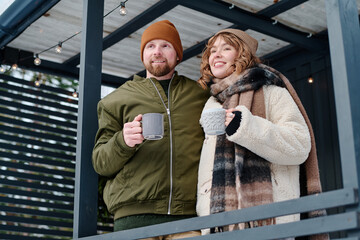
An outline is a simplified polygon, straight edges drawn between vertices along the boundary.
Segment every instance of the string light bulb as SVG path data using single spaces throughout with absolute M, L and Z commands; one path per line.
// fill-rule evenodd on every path
M 11 64 L 13 65 L 11 66 L 12 70 L 17 70 L 20 57 L 20 51 L 22 50 L 18 49 L 17 59 L 15 63 Z
M 125 6 L 125 2 L 121 2 L 120 4 L 120 8 L 119 12 L 121 16 L 125 16 L 127 14 L 127 10 Z
M 62 42 L 59 42 L 57 46 L 55 48 L 55 52 L 57 53 L 61 53 L 62 49 Z
M 42 83 L 38 80 L 37 79 L 34 83 L 35 87 L 39 87 L 41 84 Z
M 313 77 L 311 76 L 309 76 L 308 79 L 308 83 L 312 84 L 314 81 Z
M 77 91 L 75 89 L 74 92 L 72 94 L 73 97 L 75 98 L 79 97 L 79 95 Z
M 38 54 L 35 54 L 34 63 L 37 67 L 38 66 L 41 64 L 41 59 L 40 59 Z
M 39 87 L 41 84 L 40 77 L 37 77 L 37 79 L 34 83 L 35 87 Z
M 0 68 L 0 72 L 3 73 L 5 72 L 5 69 L 2 65 Z

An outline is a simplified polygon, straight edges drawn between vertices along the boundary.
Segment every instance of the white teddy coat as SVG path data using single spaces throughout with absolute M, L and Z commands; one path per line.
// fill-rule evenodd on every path
M 287 90 L 277 86 L 272 85 L 268 86 L 263 86 L 265 102 L 266 119 L 252 115 L 250 111 L 244 106 L 237 106 L 236 108 L 243 113 L 239 129 L 231 136 L 227 136 L 227 139 L 246 148 L 261 157 L 267 160 L 271 163 L 271 174 L 273 190 L 273 201 L 277 202 L 296 198 L 300 197 L 299 166 L 307 159 L 311 146 L 310 133 L 305 121 L 296 104 Z M 216 136 L 206 134 L 202 149 L 199 167 L 198 183 L 197 204 L 196 209 L 199 216 L 210 215 L 210 201 L 216 140 Z M 300 220 L 299 214 L 289 216 L 285 216 L 276 218 L 277 224 Z M 216 108 L 222 108 L 222 106 L 214 97 L 210 97 L 203 109 Z M 203 235 L 209 233 L 208 229 L 203 231 Z

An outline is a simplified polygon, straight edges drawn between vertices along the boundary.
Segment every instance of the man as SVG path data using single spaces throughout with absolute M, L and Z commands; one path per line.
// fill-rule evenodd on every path
M 117 231 L 188 218 L 195 216 L 197 174 L 201 148 L 204 135 L 199 123 L 200 115 L 204 105 L 209 96 L 208 92 L 203 90 L 196 82 L 178 74 L 175 70 L 175 66 L 182 60 L 183 51 L 179 33 L 171 22 L 164 20 L 152 24 L 144 31 L 141 41 L 141 58 L 146 69 L 146 78 L 136 76 L 100 101 L 98 105 L 99 129 L 96 136 L 96 142 L 93 152 L 93 165 L 96 172 L 109 178 L 104 189 L 104 200 L 108 209 L 115 216 L 114 230 Z M 141 126 L 142 114 L 155 112 L 164 114 L 164 137 L 158 141 L 144 140 Z M 201 234 L 195 230 L 176 236 L 169 236 L 175 238 L 195 236 Z

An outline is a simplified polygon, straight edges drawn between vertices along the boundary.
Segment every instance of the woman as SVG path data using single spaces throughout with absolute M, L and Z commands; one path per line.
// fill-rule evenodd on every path
M 313 139 L 313 134 L 309 120 L 301 103 L 290 83 L 282 74 L 260 62 L 259 58 L 255 55 L 258 44 L 256 40 L 243 31 L 235 29 L 226 29 L 219 32 L 209 39 L 208 44 L 203 53 L 201 67 L 201 77 L 198 81 L 204 89 L 210 87 L 211 96 L 203 109 L 222 108 L 226 109 L 226 134 L 215 136 L 207 135 L 203 145 L 199 169 L 197 213 L 201 216 L 296 198 L 300 198 L 300 165 L 305 162 L 308 190 L 308 194 L 319 193 L 321 189 L 319 178 L 315 146 Z M 263 225 L 276 224 L 300 220 L 300 214 L 286 216 L 229 226 L 224 229 L 210 229 L 214 231 L 240 229 Z M 202 232 L 207 234 L 209 229 Z M 316 215 L 323 214 L 317 211 Z

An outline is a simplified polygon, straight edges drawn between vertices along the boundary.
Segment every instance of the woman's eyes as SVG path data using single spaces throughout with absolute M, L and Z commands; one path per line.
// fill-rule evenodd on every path
M 220 50 L 224 51 L 230 51 L 233 49 L 230 47 L 225 47 Z M 216 52 L 218 50 L 216 49 L 211 49 L 210 52 L 210 54 L 212 54 Z

